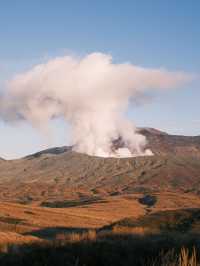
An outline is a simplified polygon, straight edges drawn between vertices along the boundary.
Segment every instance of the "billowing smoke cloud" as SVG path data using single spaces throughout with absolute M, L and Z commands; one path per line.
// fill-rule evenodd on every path
M 66 56 L 53 59 L 44 64 L 37 65 L 29 71 L 18 75 L 8 82 L 6 91 L 0 100 L 0 116 L 4 119 L 11 122 L 23 119 L 28 121 L 41 130 L 47 129 L 49 121 L 55 117 L 62 116 L 70 124 L 71 132 L 71 143 L 76 151 L 98 156 L 108 156 L 123 157 L 143 155 L 152 155 L 151 151 L 145 149 L 146 142 L 145 137 L 137 133 L 134 125 L 125 116 L 125 112 L 131 100 L 135 100 L 145 94 L 148 90 L 159 89 L 167 89 L 181 85 L 191 78 L 183 72 L 171 72 L 161 69 L 148 69 L 136 66 L 129 63 L 118 64 L 114 64 L 110 55 L 99 53 L 93 53 L 81 58 L 77 58 L 73 56 Z M 123 141 L 126 148 L 113 149 L 113 141 L 120 137 Z

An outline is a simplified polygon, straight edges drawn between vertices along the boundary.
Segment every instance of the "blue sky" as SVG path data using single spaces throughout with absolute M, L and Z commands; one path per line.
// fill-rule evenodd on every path
M 164 67 L 170 70 L 182 70 L 192 73 L 200 73 L 200 1 L 196 0 L 189 1 L 185 0 L 171 0 L 165 1 L 157 0 L 95 1 L 76 1 L 62 0 L 56 1 L 46 0 L 40 1 L 9 0 L 0 2 L 0 89 L 3 90 L 5 80 L 14 74 L 25 70 L 47 58 L 68 53 L 82 55 L 96 51 L 112 54 L 115 62 L 121 62 L 128 61 L 134 64 L 146 67 Z M 200 97 L 199 80 L 182 89 L 168 91 L 154 95 L 153 100 L 144 105 L 136 106 L 129 109 L 128 116 L 135 121 L 138 126 L 149 126 L 159 128 L 175 134 L 195 135 L 200 134 L 200 114 L 199 101 Z M 10 125 L 0 122 L 1 137 L 0 142 L 0 156 L 8 158 L 15 158 L 41 149 L 48 146 L 61 145 L 67 144 L 67 132 L 64 122 L 60 119 L 51 123 L 55 137 L 50 144 L 29 125 L 25 124 L 17 126 Z

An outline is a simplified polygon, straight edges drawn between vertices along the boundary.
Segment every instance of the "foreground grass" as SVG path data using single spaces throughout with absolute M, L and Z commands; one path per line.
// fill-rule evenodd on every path
M 13 245 L 2 246 L 0 256 L 0 265 L 5 266 L 15 265 L 24 266 L 64 266 L 62 265 L 71 266 L 134 266 L 194 266 L 200 265 L 199 255 L 200 249 L 199 236 L 190 234 L 184 235 L 179 233 L 153 234 L 147 234 L 139 229 L 130 232 L 128 229 L 116 228 L 111 231 L 99 231 L 91 230 L 80 233 L 60 234 L 54 240 L 22 245 L 21 246 Z

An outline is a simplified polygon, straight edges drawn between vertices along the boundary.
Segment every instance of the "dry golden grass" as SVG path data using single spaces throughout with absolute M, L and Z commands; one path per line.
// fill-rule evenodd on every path
M 137 199 L 141 197 L 141 194 L 128 194 L 130 195 L 116 196 L 108 196 L 104 198 L 102 202 L 98 202 L 82 206 L 63 208 L 49 208 L 30 205 L 25 205 L 14 203 L 4 202 L 0 202 L 0 232 L 13 232 L 20 236 L 25 233 L 31 235 L 33 231 L 43 230 L 49 228 L 65 228 L 96 229 L 123 219 L 127 217 L 137 218 L 143 216 L 147 211 L 146 206 L 139 203 Z M 151 212 L 170 209 L 174 209 L 190 207 L 200 207 L 200 198 L 194 195 L 188 193 L 186 194 L 181 194 L 169 192 L 164 192 L 161 194 L 157 193 L 153 194 L 157 197 L 157 203 L 151 208 Z M 115 226 L 113 230 L 114 234 L 136 234 L 140 235 L 156 233 L 158 232 L 149 232 L 149 229 L 140 226 L 129 228 L 122 226 Z M 74 233 L 70 236 L 64 236 L 69 238 L 70 237 L 72 242 L 78 239 L 85 239 L 94 237 L 95 231 L 90 231 L 85 236 L 83 232 L 82 235 Z M 11 220 L 20 219 L 21 222 L 6 222 L 1 220 L 1 218 Z M 9 234 L 8 237 L 13 238 L 13 242 L 17 241 L 16 235 Z M 0 235 L 0 243 L 6 241 L 5 237 Z M 92 234 L 89 238 L 88 234 Z
M 130 234 L 143 235 L 152 233 L 154 233 L 149 231 L 149 228 L 141 227 L 142 226 L 133 227 L 119 226 L 117 225 L 112 228 L 112 232 L 115 234 Z
M 56 241 L 58 241 L 60 243 L 64 243 L 68 242 L 72 243 L 74 242 L 91 241 L 95 241 L 97 239 L 97 235 L 96 230 L 91 230 L 91 229 L 85 232 L 79 233 L 77 233 L 74 232 L 66 234 L 62 233 L 57 235 L 56 237 Z
M 106 197 L 103 202 L 95 203 L 77 207 L 59 208 L 47 208 L 29 205 L 25 205 L 14 203 L 0 202 L 1 216 L 5 217 L 21 219 L 24 223 L 24 230 L 28 229 L 26 226 L 30 227 L 29 229 L 34 229 L 48 227 L 66 227 L 89 228 L 97 228 L 129 216 L 138 217 L 145 214 L 145 210 L 144 206 L 138 203 L 137 199 L 128 199 L 124 197 L 118 196 L 113 197 Z M 23 226 L 21 225 L 17 225 L 17 229 Z
M 196 250 L 194 247 L 191 255 L 189 254 L 189 250 L 185 248 L 182 248 L 179 256 L 179 265 L 182 266 L 197 266 L 197 261 Z
M 8 252 L 8 251 L 11 247 L 12 249 L 17 248 L 17 246 L 24 244 L 32 244 L 37 242 L 38 243 L 42 241 L 42 240 L 36 237 L 32 236 L 25 236 L 12 232 L 0 232 L 0 252 L 4 252 L 2 253 Z
M 170 192 L 166 191 L 162 193 L 155 193 L 155 197 L 156 195 L 158 200 L 153 210 L 153 211 L 168 210 L 170 210 L 182 208 L 200 208 L 200 200 L 199 196 L 191 193 L 174 192 Z
M 184 246 L 184 242 L 177 244 L 176 240 L 176 235 L 173 235 L 173 241 L 169 243 L 169 236 L 160 236 L 158 239 L 156 235 L 149 236 L 145 228 L 137 227 L 133 230 L 129 227 L 114 227 L 112 231 L 100 231 L 92 229 L 87 231 L 58 234 L 55 240 L 47 241 L 41 241 L 41 243 L 36 239 L 27 238 L 26 243 L 21 237 L 16 234 L 3 234 L 7 241 L 0 245 L 0 253 L 7 253 L 7 258 L 11 256 L 15 259 L 10 262 L 16 261 L 16 266 L 17 264 L 19 254 L 26 259 L 19 265 L 25 265 L 28 260 L 28 265 L 54 265 L 48 257 L 47 254 L 51 253 L 58 263 L 57 265 L 87 265 L 91 266 L 98 265 L 108 265 L 106 264 L 99 264 L 98 261 L 106 261 L 114 264 L 107 264 L 110 265 L 119 265 L 170 266 L 199 266 L 198 262 L 196 249 L 191 250 L 191 241 L 189 246 L 190 250 Z M 66 255 L 69 260 L 81 261 L 81 264 L 66 264 Z M 29 260 L 29 255 L 30 253 L 34 262 L 31 264 Z M 8 264 L 0 257 L 1 261 L 7 266 L 12 264 Z M 167 247 L 164 243 L 163 240 L 167 241 Z M 21 244 L 28 244 L 26 245 L 21 248 Z M 131 264 L 136 261 L 137 261 L 137 264 Z M 16 238 L 15 244 L 12 242 Z M 120 254 L 126 254 L 125 257 Z M 122 263 L 126 261 L 126 265 Z M 11 236 L 11 242 L 9 237 L 9 236 Z M 188 241 L 190 236 L 188 235 Z M 47 262 L 43 264 L 45 260 Z

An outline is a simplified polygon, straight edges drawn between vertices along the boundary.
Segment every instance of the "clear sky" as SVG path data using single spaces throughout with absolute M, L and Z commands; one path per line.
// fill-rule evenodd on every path
M 146 67 L 164 67 L 170 70 L 181 70 L 191 73 L 200 74 L 200 0 L 170 0 L 166 1 L 158 0 L 128 0 L 124 1 L 94 0 L 78 0 L 74 1 L 66 0 L 55 1 L 51 0 L 7 0 L 1 1 L 0 10 L 0 89 L 4 90 L 4 81 L 12 77 L 14 73 L 23 71 L 47 58 L 68 53 L 82 55 L 96 51 L 111 54 L 116 62 L 128 61 L 134 64 Z M 159 128 L 175 134 L 195 135 L 200 134 L 200 110 L 199 103 L 200 97 L 199 80 L 182 89 L 174 90 L 154 95 L 153 99 L 146 104 L 130 108 L 127 115 L 135 121 L 137 126 L 149 126 Z M 29 125 L 25 124 L 18 126 L 8 125 L 1 121 L 0 126 L 1 137 L 0 142 L 0 157 L 13 158 L 34 152 L 48 146 L 63 145 L 67 144 L 67 131 L 64 122 L 60 119 L 51 123 L 55 138 L 49 143 Z

